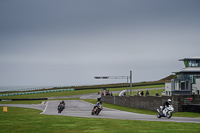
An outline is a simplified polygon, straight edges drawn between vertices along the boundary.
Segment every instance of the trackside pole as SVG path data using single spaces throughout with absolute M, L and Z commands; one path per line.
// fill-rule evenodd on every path
M 128 94 L 128 79 L 129 77 L 127 75 L 127 96 Z
M 132 71 L 130 71 L 130 95 L 132 95 Z

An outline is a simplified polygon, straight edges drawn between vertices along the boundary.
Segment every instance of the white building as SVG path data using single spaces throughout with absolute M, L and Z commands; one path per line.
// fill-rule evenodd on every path
M 194 57 L 190 58 L 187 58 L 181 59 L 178 61 L 183 61 L 185 66 L 186 67 L 178 71 L 172 73 L 175 73 L 177 77 L 177 79 L 173 79 L 172 78 L 171 83 L 165 83 L 165 91 L 164 95 L 185 94 L 183 95 L 192 94 L 200 94 L 200 57 Z

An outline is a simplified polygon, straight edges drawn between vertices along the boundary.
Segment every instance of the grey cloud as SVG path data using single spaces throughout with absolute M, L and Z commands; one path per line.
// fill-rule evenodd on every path
M 150 0 L 105 1 L 80 1 L 76 0 L 70 1 L 61 0 L 55 1 L 42 1 L 38 0 L 34 1 L 29 0 L 13 1 L 8 1 L 2 0 L 0 3 L 0 61 L 0 85 L 51 85 L 94 84 L 121 82 L 127 82 L 124 80 L 94 80 L 93 76 L 102 76 L 107 75 L 112 76 L 129 75 L 129 71 L 133 70 L 134 82 L 157 80 L 168 75 L 173 71 L 183 67 L 183 64 L 177 59 L 194 56 L 199 56 L 199 50 L 200 20 L 199 15 L 200 11 L 199 7 L 200 1 L 172 1 Z

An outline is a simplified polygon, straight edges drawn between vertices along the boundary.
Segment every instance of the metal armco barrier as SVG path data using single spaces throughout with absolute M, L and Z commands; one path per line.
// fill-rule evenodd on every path
M 49 90 L 43 91 L 29 92 L 17 93 L 5 94 L 1 94 L 0 97 L 3 96 L 11 96 L 20 95 L 33 94 L 45 93 L 54 92 L 68 91 L 73 91 L 76 89 L 59 89 L 57 90 Z

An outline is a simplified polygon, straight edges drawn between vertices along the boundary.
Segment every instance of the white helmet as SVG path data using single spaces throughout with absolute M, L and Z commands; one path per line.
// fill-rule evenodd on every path
M 171 103 L 171 99 L 166 100 L 170 103 Z

